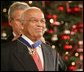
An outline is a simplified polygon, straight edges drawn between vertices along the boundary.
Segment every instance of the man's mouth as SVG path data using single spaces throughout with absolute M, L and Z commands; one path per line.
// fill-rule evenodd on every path
M 41 28 L 37 28 L 36 31 L 42 32 L 43 29 Z

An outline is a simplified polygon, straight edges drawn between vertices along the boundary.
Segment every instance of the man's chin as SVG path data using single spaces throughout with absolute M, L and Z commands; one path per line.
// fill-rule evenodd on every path
M 39 34 L 35 36 L 37 39 L 40 39 L 43 35 L 44 34 Z

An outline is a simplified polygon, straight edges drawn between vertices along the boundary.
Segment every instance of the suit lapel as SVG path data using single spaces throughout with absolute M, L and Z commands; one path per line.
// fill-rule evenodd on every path
M 50 48 L 44 44 L 42 44 L 43 55 L 44 59 L 44 71 L 52 71 L 54 67 L 54 62 L 52 54 L 49 50 Z
M 24 68 L 25 71 L 38 71 L 37 67 L 32 57 L 29 53 L 29 51 L 26 46 L 22 43 L 18 41 L 17 40 L 17 44 L 18 48 L 16 53 L 15 51 L 15 54 L 20 62 Z

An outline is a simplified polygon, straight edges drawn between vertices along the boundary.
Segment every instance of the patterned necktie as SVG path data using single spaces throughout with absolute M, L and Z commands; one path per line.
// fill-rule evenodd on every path
M 37 66 L 39 71 L 43 71 L 42 64 L 41 60 L 36 50 L 36 47 L 35 50 L 35 55 L 32 55 L 33 58 Z

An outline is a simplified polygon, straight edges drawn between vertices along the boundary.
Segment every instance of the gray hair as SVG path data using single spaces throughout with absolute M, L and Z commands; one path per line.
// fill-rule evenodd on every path
M 36 7 L 30 7 L 26 9 L 25 9 L 22 14 L 20 18 L 21 21 L 23 21 L 21 22 L 25 24 L 26 23 L 25 20 L 25 12 L 31 9 L 37 9 L 41 11 L 42 11 L 40 8 Z
M 11 20 L 14 16 L 14 11 L 17 10 L 25 10 L 25 9 L 30 7 L 27 3 L 23 2 L 14 2 L 10 7 L 8 11 L 8 18 L 11 18 Z

